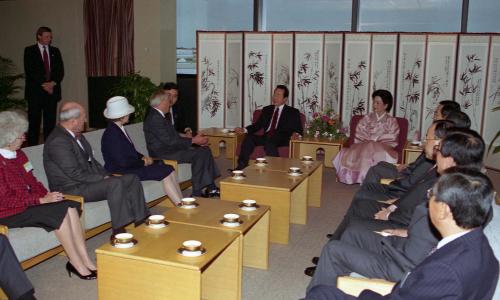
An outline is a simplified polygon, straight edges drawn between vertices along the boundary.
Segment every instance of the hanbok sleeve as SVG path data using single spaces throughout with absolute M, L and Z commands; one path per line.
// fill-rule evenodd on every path
M 354 143 L 360 143 L 373 140 L 373 138 L 371 134 L 370 126 L 370 122 L 369 115 L 365 115 L 359 122 L 356 128 L 355 138 L 354 139 Z
M 384 127 L 384 131 L 382 135 L 381 134 L 377 140 L 377 141 L 386 144 L 390 145 L 392 147 L 396 147 L 398 144 L 398 138 L 400 130 L 399 126 L 395 117 L 389 117 Z

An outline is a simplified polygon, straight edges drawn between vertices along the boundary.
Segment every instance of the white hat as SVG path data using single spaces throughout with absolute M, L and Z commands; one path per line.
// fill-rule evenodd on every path
M 106 104 L 106 108 L 104 111 L 104 116 L 108 119 L 117 119 L 123 117 L 132 113 L 136 110 L 133 106 L 129 105 L 128 101 L 125 97 L 121 96 L 116 96 L 109 99 Z

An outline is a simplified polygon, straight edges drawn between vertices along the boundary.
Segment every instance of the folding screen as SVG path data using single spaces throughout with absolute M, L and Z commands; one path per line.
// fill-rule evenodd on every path
M 273 36 L 273 59 L 272 82 L 272 90 L 278 85 L 284 85 L 288 87 L 290 92 L 289 99 L 289 104 L 292 102 L 293 96 L 291 81 L 293 77 L 293 42 L 294 38 L 292 33 L 274 33 Z
M 481 130 L 483 105 L 485 96 L 488 54 L 489 48 L 489 36 L 465 35 L 461 35 L 459 43 L 455 95 L 454 100 L 460 103 L 462 111 L 468 114 L 471 120 L 471 128 L 475 130 Z
M 343 33 L 328 33 L 324 35 L 324 64 L 323 68 L 324 72 L 323 79 L 323 101 L 322 106 L 324 110 L 332 108 L 336 115 L 340 113 L 341 94 L 340 93 L 342 74 L 341 75 L 343 59 Z
M 244 80 L 243 125 L 247 125 L 251 124 L 252 116 L 254 111 L 263 107 L 271 103 L 271 94 L 272 90 L 271 86 L 272 54 L 272 34 L 268 33 L 244 33 Z
M 482 130 L 484 139 L 489 145 L 497 133 L 500 129 L 500 51 L 500 36 L 494 36 L 489 39 L 491 39 L 489 60 L 488 67 L 488 74 L 486 99 L 484 112 L 484 120 Z M 500 144 L 500 138 L 498 138 L 494 145 L 499 146 Z
M 242 67 L 243 33 L 226 33 L 226 85 L 225 122 L 224 127 L 237 127 L 241 126 L 242 92 Z
M 306 115 L 306 119 L 310 119 L 313 113 L 322 110 L 322 86 L 323 64 L 323 34 L 305 33 L 297 33 L 295 36 L 295 65 L 294 100 L 293 105 Z
M 438 103 L 443 100 L 449 100 L 453 99 L 453 95 L 455 68 L 455 63 L 457 43 L 457 35 L 453 34 L 449 35 L 428 35 L 426 65 L 424 89 L 424 98 L 423 120 L 421 129 L 424 133 L 432 122 L 434 111 Z
M 422 34 L 401 34 L 399 40 L 399 46 L 397 86 L 397 91 L 395 95 L 396 101 L 394 110 L 397 117 L 402 117 L 407 119 L 409 123 L 408 134 L 408 138 L 417 140 L 421 137 L 420 127 L 421 129 L 423 89 L 426 42 L 426 35 Z
M 225 33 L 198 33 L 198 56 L 197 69 L 199 74 L 198 79 L 199 98 L 198 115 L 199 118 L 198 123 L 204 127 L 224 127 L 225 79 Z
M 390 91 L 392 95 L 395 95 L 395 88 L 397 48 L 397 41 L 398 37 L 397 34 L 373 34 L 372 39 L 371 54 L 370 83 L 370 87 L 369 97 L 375 90 L 382 89 Z M 368 111 L 372 111 L 372 107 L 370 104 Z M 391 111 L 395 110 L 393 105 L 393 107 Z
M 353 115 L 363 115 L 367 113 L 367 108 L 369 104 L 369 85 L 370 63 L 371 41 L 371 34 L 345 34 L 344 61 L 342 108 L 342 119 L 344 126 L 348 125 L 350 120 Z

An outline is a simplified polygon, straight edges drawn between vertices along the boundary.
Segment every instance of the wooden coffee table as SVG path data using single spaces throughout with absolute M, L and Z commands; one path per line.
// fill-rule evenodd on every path
M 403 150 L 403 164 L 408 164 L 415 161 L 422 152 L 424 147 L 420 146 L 412 145 L 411 142 L 407 141 Z
M 326 138 L 316 138 L 308 136 L 304 136 L 299 139 L 290 139 L 290 158 L 300 158 L 305 155 L 311 156 L 316 159 L 316 154 L 317 150 L 321 148 L 325 151 L 324 162 L 325 166 L 328 167 L 333 168 L 332 161 L 337 154 L 342 148 L 344 140 L 333 140 Z
M 241 299 L 242 247 L 242 235 L 235 231 L 214 229 L 174 223 L 170 223 L 167 227 L 159 229 L 153 229 L 143 225 L 130 230 L 139 243 L 130 249 L 118 249 L 107 243 L 96 249 L 98 271 L 98 293 L 99 299 L 234 299 Z M 183 241 L 192 239 L 201 241 L 208 252 L 198 257 L 185 257 L 177 252 Z
M 307 224 L 307 206 L 308 178 L 305 174 L 297 177 L 293 177 L 284 172 L 261 169 L 246 168 L 245 173 L 246 177 L 242 180 L 238 180 L 228 177 L 220 181 L 221 197 L 222 200 L 233 201 L 239 202 L 245 199 L 253 199 L 259 204 L 269 205 L 271 209 L 270 224 L 270 241 L 276 243 L 287 244 L 289 240 L 289 223 L 303 224 Z
M 226 158 L 233 161 L 233 169 L 235 168 L 237 163 L 236 158 L 236 150 L 239 144 L 244 140 L 245 134 L 230 133 L 226 133 L 222 132 L 222 128 L 208 128 L 204 129 L 200 129 L 200 133 L 204 134 L 208 138 L 209 146 L 214 157 L 220 156 L 220 150 L 219 143 L 224 140 L 226 144 Z
M 300 167 L 304 175 L 308 177 L 308 186 L 307 201 L 309 206 L 316 207 L 321 207 L 323 163 L 319 162 L 320 161 L 305 162 L 300 159 L 293 158 L 271 157 L 265 156 L 268 163 L 264 166 L 261 166 L 254 161 L 251 161 L 248 168 L 260 170 L 261 169 L 266 169 L 274 171 L 288 172 L 290 167 Z
M 261 205 L 254 211 L 246 211 L 237 206 L 241 203 L 230 201 L 224 201 L 202 198 L 197 198 L 198 207 L 191 209 L 187 209 L 176 207 L 167 210 L 164 214 L 166 218 L 169 222 L 193 225 L 224 230 L 236 231 L 243 235 L 243 266 L 264 269 L 268 269 L 269 230 L 269 225 L 270 211 L 268 206 Z M 240 220 L 244 221 L 239 227 L 228 227 L 223 225 L 220 221 L 226 213 L 235 213 L 240 215 Z

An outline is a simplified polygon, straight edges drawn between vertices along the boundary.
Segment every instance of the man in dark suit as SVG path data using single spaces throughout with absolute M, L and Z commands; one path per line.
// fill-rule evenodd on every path
M 289 92 L 287 87 L 283 85 L 278 85 L 274 91 L 272 99 L 272 105 L 267 106 L 262 109 L 262 113 L 258 120 L 253 124 L 246 127 L 245 129 L 241 128 L 234 129 L 238 133 L 248 132 L 241 146 L 241 151 L 238 160 L 237 169 L 241 170 L 248 165 L 249 158 L 254 150 L 255 146 L 263 145 L 267 156 L 279 156 L 278 147 L 283 146 L 287 146 L 293 133 L 303 134 L 303 130 L 299 111 L 285 104 L 288 99 Z M 261 135 L 261 131 L 265 132 Z
M 45 171 L 47 175 L 50 189 L 69 194 L 83 195 L 85 202 L 94 202 L 106 199 L 110 210 L 113 235 L 123 232 L 126 225 L 134 221 L 136 226 L 142 223 L 150 214 L 145 202 L 144 193 L 142 186 L 137 176 L 132 174 L 125 174 L 121 176 L 111 176 L 94 157 L 92 148 L 82 133 L 86 117 L 85 109 L 80 104 L 73 102 L 67 102 L 61 106 L 61 110 L 59 115 L 60 123 L 53 131 L 44 145 L 43 158 Z
M 433 188 L 429 202 L 429 213 L 432 224 L 439 232 L 442 238 L 437 245 L 435 250 L 399 281 L 389 295 L 383 296 L 369 290 L 365 290 L 357 297 L 347 295 L 335 287 L 326 285 L 319 285 L 311 289 L 307 294 L 306 299 L 313 300 L 356 299 L 482 299 L 491 299 L 495 291 L 499 270 L 499 265 L 481 227 L 485 222 L 495 194 L 490 180 L 480 172 L 472 169 L 458 169 L 452 168 L 444 174 Z
M 64 76 L 64 68 L 61 54 L 58 48 L 51 46 L 52 38 L 52 33 L 50 28 L 46 27 L 40 27 L 37 31 L 36 36 L 37 40 L 36 44 L 25 48 L 24 53 L 25 89 L 25 97 L 28 102 L 28 119 L 29 123 L 28 136 L 28 145 L 37 145 L 39 140 L 40 125 L 43 114 L 43 128 L 44 140 L 46 140 L 56 123 L 56 116 L 57 104 L 61 97 L 61 82 Z
M 150 99 L 151 107 L 144 121 L 143 129 L 149 154 L 154 158 L 175 160 L 181 163 L 191 163 L 193 192 L 193 196 L 218 197 L 220 194 L 219 190 L 215 184 L 215 180 L 220 174 L 209 147 L 207 147 L 208 139 L 204 136 L 199 134 L 191 138 L 180 136 L 173 126 L 171 121 L 167 119 L 165 115 L 170 111 L 171 102 L 168 96 L 164 90 L 159 90 L 152 95 Z M 202 191 L 206 188 L 205 192 Z
M 163 85 L 163 90 L 165 91 L 168 98 L 171 103 L 170 112 L 166 113 L 165 118 L 171 120 L 172 124 L 182 137 L 187 137 L 191 138 L 193 133 L 191 128 L 187 124 L 185 118 L 182 113 L 182 111 L 178 104 L 178 87 L 176 83 L 168 82 Z
M 389 229 L 381 223 L 368 220 L 360 221 L 351 221 L 349 227 L 342 236 L 340 241 L 331 241 L 325 246 L 319 259 L 316 271 L 310 268 L 306 269 L 310 273 L 314 272 L 314 276 L 309 285 L 309 289 L 318 284 L 335 284 L 337 276 L 347 274 L 352 271 L 374 278 L 382 278 L 394 281 L 399 280 L 404 273 L 408 271 L 425 258 L 427 254 L 438 241 L 436 234 L 428 221 L 428 215 L 425 201 L 415 208 L 410 224 L 407 229 Z M 474 130 L 451 131 L 442 141 L 436 151 L 437 171 L 441 174 L 450 172 L 446 170 L 456 167 L 467 167 L 477 171 L 481 170 L 485 146 L 482 139 Z M 373 231 L 383 230 L 388 238 L 378 237 Z
M 29 300 L 36 299 L 34 296 L 34 288 L 22 269 L 14 252 L 7 238 L 2 234 L 0 234 L 0 286 L 9 299 Z

